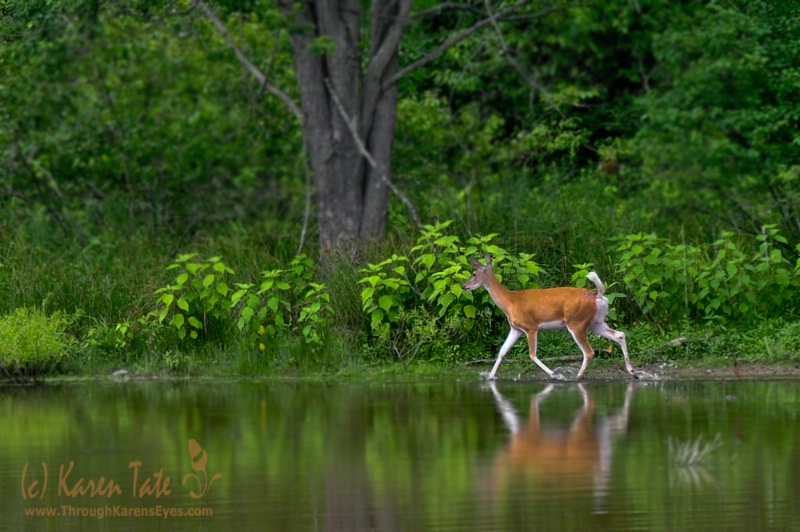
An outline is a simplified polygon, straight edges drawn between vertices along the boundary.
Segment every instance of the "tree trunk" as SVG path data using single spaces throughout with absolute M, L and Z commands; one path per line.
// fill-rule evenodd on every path
M 288 0 L 279 5 L 293 23 L 290 38 L 301 100 L 304 132 L 317 188 L 317 216 L 322 250 L 343 249 L 354 252 L 360 241 L 384 236 L 389 189 L 383 176 L 390 176 L 392 146 L 395 127 L 397 90 L 394 84 L 384 90 L 381 85 L 397 71 L 397 46 L 407 21 L 411 0 L 375 0 L 372 5 L 370 57 L 364 72 L 360 48 L 360 0 L 315 0 L 298 4 Z M 338 99 L 348 120 L 352 120 L 365 148 L 369 151 L 378 166 L 377 170 L 367 164 L 336 101 Z

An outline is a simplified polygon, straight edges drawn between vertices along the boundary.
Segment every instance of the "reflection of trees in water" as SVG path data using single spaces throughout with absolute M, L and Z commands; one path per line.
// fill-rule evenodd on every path
M 569 426 L 563 427 L 541 424 L 539 406 L 557 387 L 551 383 L 542 391 L 532 396 L 527 423 L 522 419 L 512 405 L 498 390 L 494 381 L 490 386 L 498 409 L 511 436 L 507 446 L 495 459 L 492 468 L 491 483 L 495 498 L 507 488 L 512 487 L 516 490 L 528 488 L 549 490 L 550 494 L 565 498 L 589 493 L 593 497 L 596 512 L 604 513 L 610 489 L 610 480 L 612 465 L 613 438 L 627 431 L 630 407 L 634 389 L 634 383 L 628 384 L 623 405 L 615 414 L 603 416 L 596 416 L 594 399 L 586 386 L 582 384 L 570 388 L 581 392 L 582 406 Z

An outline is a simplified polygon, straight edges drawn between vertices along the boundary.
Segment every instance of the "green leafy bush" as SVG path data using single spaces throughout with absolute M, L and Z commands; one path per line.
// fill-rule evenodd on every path
M 456 345 L 472 332 L 477 319 L 503 315 L 492 303 L 486 291 L 464 292 L 460 286 L 472 274 L 468 259 L 482 257 L 482 253 L 490 253 L 495 265 L 495 272 L 504 284 L 511 289 L 538 288 L 538 278 L 543 272 L 531 254 L 521 253 L 517 258 L 492 242 L 496 234 L 471 237 L 463 245 L 458 236 L 445 233 L 452 220 L 432 225 L 425 225 L 415 245 L 409 251 L 408 256 L 394 254 L 389 258 L 376 264 L 369 264 L 360 271 L 365 275 L 358 282 L 366 286 L 361 290 L 362 310 L 370 319 L 369 337 L 385 350 L 393 351 L 397 358 L 406 363 L 420 352 L 452 354 L 448 358 L 462 356 Z
M 636 307 L 630 310 L 639 317 L 661 323 L 686 319 L 725 322 L 735 320 L 756 320 L 773 317 L 784 317 L 787 308 L 796 308 L 796 290 L 789 289 L 800 287 L 797 265 L 793 265 L 783 253 L 787 242 L 774 225 L 766 225 L 753 242 L 748 242 L 729 232 L 724 232 L 719 239 L 708 245 L 674 244 L 653 234 L 635 234 L 624 237 L 618 249 L 621 254 L 619 268 L 625 288 L 633 297 Z
M 313 282 L 315 267 L 313 261 L 303 253 L 292 260 L 288 269 L 267 270 L 262 272 L 262 282 L 258 285 L 250 283 L 234 283 L 238 289 L 231 294 L 231 306 L 239 314 L 236 323 L 239 330 L 248 332 L 251 341 L 262 351 L 266 349 L 266 341 L 272 341 L 281 335 L 295 330 L 301 334 L 306 344 L 318 347 L 322 345 L 328 316 L 331 312 L 330 296 L 325 285 Z
M 223 263 L 220 257 L 212 257 L 203 261 L 195 261 L 196 253 L 180 255 L 174 263 L 168 266 L 166 270 L 176 270 L 180 272 L 175 279 L 175 283 L 157 290 L 155 294 L 162 294 L 156 312 L 157 320 L 162 323 L 170 316 L 169 324 L 176 328 L 179 338 L 184 339 L 187 335 L 193 339 L 197 339 L 200 332 L 207 332 L 209 318 L 221 319 L 227 317 L 231 304 L 228 297 L 230 290 L 225 280 L 225 276 L 235 272 Z
M 81 341 L 89 359 L 115 359 L 121 363 L 128 363 L 128 353 L 140 353 L 148 348 L 154 346 L 157 338 L 160 325 L 158 321 L 153 319 L 154 313 L 147 316 L 143 316 L 133 320 L 126 320 L 114 323 L 103 320 L 98 321 L 88 329 L 85 338 Z
M 66 331 L 71 321 L 66 315 L 57 312 L 48 316 L 43 311 L 20 308 L 10 314 L 0 317 L 0 374 L 10 378 L 37 377 L 51 372 L 57 363 L 63 359 L 75 345 L 74 339 L 70 338 Z

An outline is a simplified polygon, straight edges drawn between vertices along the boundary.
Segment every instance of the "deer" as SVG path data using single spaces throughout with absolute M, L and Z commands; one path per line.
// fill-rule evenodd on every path
M 494 380 L 503 359 L 523 333 L 527 336 L 530 358 L 552 379 L 564 379 L 556 374 L 537 357 L 537 335 L 540 330 L 550 330 L 567 329 L 582 352 L 583 360 L 576 379 L 581 380 L 595 353 L 588 341 L 588 331 L 618 343 L 623 353 L 627 372 L 632 376 L 637 377 L 631 364 L 624 333 L 610 327 L 606 322 L 610 304 L 605 296 L 605 287 L 598 275 L 593 270 L 587 274 L 587 279 L 595 285 L 596 291 L 574 287 L 562 287 L 513 291 L 504 287 L 493 272 L 491 256 L 487 253 L 484 265 L 474 258 L 470 260 L 474 272 L 462 285 L 463 291 L 471 291 L 483 287 L 487 290 L 495 305 L 505 314 L 511 329 L 501 348 L 487 380 Z
M 540 422 L 540 405 L 559 385 L 549 382 L 544 389 L 531 397 L 527 421 L 497 389 L 494 380 L 488 386 L 510 435 L 507 447 L 494 459 L 492 476 L 494 489 L 499 489 L 513 479 L 548 488 L 557 488 L 556 493 L 566 495 L 572 492 L 591 491 L 594 497 L 596 512 L 604 512 L 611 485 L 613 446 L 616 436 L 626 435 L 635 384 L 628 381 L 622 408 L 614 413 L 595 414 L 595 400 L 584 383 L 576 383 L 576 388 L 564 387 L 561 391 L 579 390 L 583 405 L 568 428 Z

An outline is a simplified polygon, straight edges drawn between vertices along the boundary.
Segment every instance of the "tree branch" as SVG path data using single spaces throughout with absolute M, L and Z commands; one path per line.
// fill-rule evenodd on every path
M 477 8 L 469 5 L 455 2 L 442 2 L 431 8 L 416 12 L 410 17 L 413 19 L 421 18 L 436 14 L 447 9 L 457 9 L 479 14 L 483 15 L 483 12 Z
M 305 197 L 303 223 L 301 231 L 300 240 L 296 254 L 299 255 L 303 249 L 308 227 L 310 217 L 311 205 L 311 198 L 312 194 L 311 189 L 311 176 L 312 172 L 309 166 L 306 147 L 305 137 L 304 139 L 300 155 L 303 162 L 303 168 L 305 180 Z
M 357 127 L 353 120 L 348 116 L 335 91 L 329 79 L 325 77 L 325 84 L 332 97 L 337 108 L 361 154 L 374 169 L 389 188 L 404 204 L 408 210 L 413 221 L 417 227 L 422 228 L 422 224 L 413 205 L 410 201 L 394 184 L 378 166 L 376 162 L 364 145 L 358 134 Z
M 384 90 L 388 87 L 396 83 L 403 77 L 411 72 L 420 68 L 428 64 L 441 56 L 446 51 L 453 46 L 466 39 L 478 31 L 493 23 L 494 20 L 502 20 L 525 5 L 530 0 L 518 0 L 516 3 L 495 13 L 457 34 L 452 36 L 439 46 L 425 56 L 407 66 L 399 71 L 385 82 L 382 87 Z M 530 19 L 543 17 L 553 12 L 564 8 L 558 7 L 547 8 L 529 17 Z
M 399 2 L 398 15 L 396 20 L 390 27 L 388 33 L 375 51 L 370 60 L 367 69 L 367 77 L 371 77 L 374 79 L 380 79 L 391 58 L 395 55 L 401 35 L 404 31 L 411 5 L 411 1 L 407 0 L 403 0 Z M 372 28 L 376 27 L 375 21 Z M 378 18 L 376 14 L 373 18 Z
M 529 73 L 513 56 L 509 48 L 497 21 L 497 16 L 492 12 L 489 0 L 484 0 L 487 12 L 489 16 L 489 20 L 495 31 L 499 39 L 503 53 L 507 60 L 512 66 L 528 84 L 532 88 L 539 91 L 549 99 L 553 96 L 550 91 L 542 85 L 537 75 Z
M 197 6 L 202 10 L 205 15 L 216 27 L 227 43 L 233 50 L 237 58 L 244 68 L 260 82 L 263 88 L 282 101 L 302 125 L 303 122 L 303 114 L 301 110 L 291 97 L 282 90 L 269 82 L 267 78 L 248 58 L 235 43 L 224 25 L 210 8 L 201 0 L 197 0 Z

